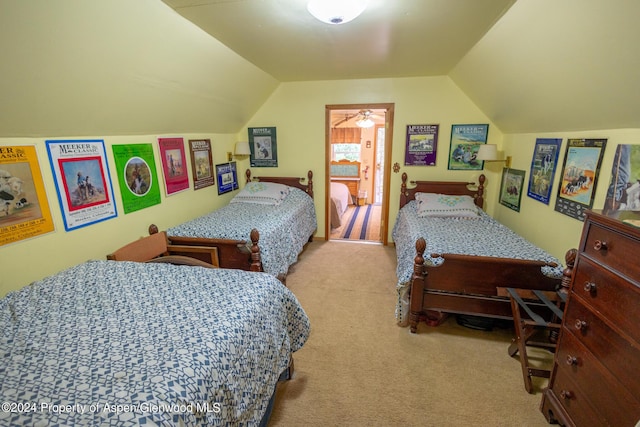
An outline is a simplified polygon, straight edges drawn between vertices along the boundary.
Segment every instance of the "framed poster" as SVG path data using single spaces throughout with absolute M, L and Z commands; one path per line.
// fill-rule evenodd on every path
M 549 205 L 551 190 L 555 174 L 559 152 L 561 147 L 562 139 L 544 138 L 537 138 L 534 150 L 531 167 L 528 190 L 528 196 Z
M 603 210 L 605 214 L 609 214 L 619 211 L 640 211 L 640 145 L 618 145 L 614 157 L 611 174 L 610 183 L 607 190 L 605 202 Z
M 452 125 L 448 168 L 450 170 L 483 170 L 484 162 L 476 159 L 478 150 L 480 144 L 486 144 L 488 135 L 488 124 L 474 124 L 470 125 Z
M 499 203 L 515 211 L 519 212 L 520 210 L 521 198 L 523 186 L 525 179 L 525 171 L 508 168 L 503 168 L 499 198 Z
M 54 231 L 55 229 L 50 210 L 35 146 L 0 146 L 0 246 L 38 236 Z
M 122 201 L 125 214 L 136 211 L 155 205 L 160 204 L 161 200 L 159 182 L 157 178 L 157 174 L 152 144 L 129 144 L 125 145 L 113 145 L 112 149 L 116 167 Z
M 216 172 L 218 187 L 218 195 L 226 193 L 239 188 L 238 184 L 236 162 L 231 162 L 227 163 L 221 164 L 216 165 Z
M 183 138 L 159 138 L 160 155 L 162 160 L 165 188 L 167 196 L 171 195 L 189 188 L 189 181 L 187 172 Z
M 262 127 L 260 128 L 248 128 L 249 144 L 251 152 L 250 159 L 250 167 L 278 167 L 277 154 L 277 150 L 276 127 Z
M 584 221 L 584 211 L 592 207 L 599 171 L 607 140 L 603 139 L 568 139 L 562 174 L 555 205 L 555 210 L 570 217 Z
M 68 231 L 117 217 L 117 212 L 103 140 L 47 140 L 46 142 L 50 163 L 52 169 L 65 228 Z
M 194 184 L 194 190 L 202 189 L 215 184 L 213 172 L 213 160 L 211 147 L 211 143 L 209 139 L 204 139 L 200 140 L 189 140 L 189 147 L 191 155 L 192 176 Z
M 405 165 L 422 166 L 436 166 L 437 141 L 439 125 L 435 124 L 433 125 L 407 125 L 406 138 Z

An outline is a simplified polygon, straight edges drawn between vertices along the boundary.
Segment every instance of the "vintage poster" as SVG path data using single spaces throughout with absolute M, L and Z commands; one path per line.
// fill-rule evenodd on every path
M 159 138 L 159 142 L 160 154 L 162 161 L 166 195 L 168 196 L 189 188 L 189 180 L 185 161 L 186 161 L 183 138 Z
M 238 184 L 236 162 L 231 162 L 227 163 L 221 164 L 216 165 L 216 173 L 218 184 L 218 195 L 226 193 L 239 188 Z
M 160 203 L 161 201 L 159 181 L 158 181 L 152 144 L 128 144 L 124 145 L 113 145 L 112 149 L 115 162 L 121 196 L 125 214 L 140 210 Z
M 278 167 L 277 154 L 277 150 L 276 127 L 262 127 L 260 128 L 248 128 L 249 144 L 251 152 L 250 161 L 250 167 Z
M 519 212 L 520 210 L 521 198 L 523 186 L 525 179 L 525 171 L 508 168 L 503 168 L 500 192 L 499 195 L 499 203 L 515 211 Z
M 43 180 L 35 146 L 0 146 L 0 246 L 45 234 L 55 230 L 44 186 Z
M 436 166 L 437 145 L 439 125 L 435 124 L 429 125 L 407 125 L 406 138 L 405 165 L 418 166 Z
M 210 186 L 215 185 L 215 180 L 213 172 L 213 160 L 212 156 L 211 143 L 209 139 L 204 139 L 200 140 L 189 140 L 189 147 L 191 155 L 192 176 L 194 184 L 194 190 L 196 190 Z
M 487 143 L 488 131 L 489 124 L 472 124 L 470 125 L 452 125 L 450 148 L 448 167 L 449 170 L 482 170 L 484 166 L 484 162 L 476 159 L 479 145 Z
M 551 191 L 555 174 L 559 153 L 561 147 L 562 139 L 550 138 L 537 138 L 534 150 L 531 166 L 528 191 L 528 196 L 548 205 L 550 200 Z
M 58 195 L 59 202 L 66 231 L 72 230 L 116 217 L 117 212 L 103 140 L 47 140 L 46 143 L 50 162 Z
M 606 145 L 607 139 L 570 139 L 568 142 L 555 206 L 555 210 L 573 218 L 583 221 L 585 216 L 584 211 L 592 207 L 601 163 Z
M 640 211 L 640 145 L 618 145 L 614 157 L 611 174 L 610 183 L 607 190 L 605 202 L 603 210 L 605 214 L 609 214 L 621 211 Z

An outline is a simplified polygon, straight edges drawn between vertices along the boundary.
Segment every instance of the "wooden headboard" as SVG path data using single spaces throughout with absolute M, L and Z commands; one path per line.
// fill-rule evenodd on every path
M 307 193 L 312 199 L 314 195 L 313 192 L 313 173 L 310 169 L 307 174 L 307 178 L 301 177 L 251 177 L 251 173 L 250 169 L 247 169 L 245 175 L 246 173 L 246 181 L 247 183 L 253 180 L 256 181 L 271 182 L 278 183 L 301 189 Z M 304 184 L 305 179 L 307 180 L 307 184 Z
M 345 159 L 338 161 L 330 161 L 330 177 L 335 178 L 360 178 L 361 164 L 359 161 L 349 161 Z
M 468 195 L 473 197 L 475 204 L 482 209 L 484 209 L 484 185 L 486 178 L 484 174 L 481 174 L 478 179 L 478 184 L 472 182 L 454 181 L 409 181 L 416 186 L 408 189 L 407 184 L 408 177 L 406 173 L 402 173 L 402 179 L 400 201 L 400 209 L 410 201 L 415 199 L 415 194 L 419 192 L 428 193 L 436 193 L 452 195 Z

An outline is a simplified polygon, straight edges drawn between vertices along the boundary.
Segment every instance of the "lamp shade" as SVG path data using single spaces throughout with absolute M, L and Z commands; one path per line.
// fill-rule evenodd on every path
M 307 9 L 309 13 L 319 20 L 326 23 L 335 25 L 350 22 L 361 14 L 366 8 L 368 0 L 310 0 L 307 4 Z
M 492 161 L 499 160 L 498 158 L 497 145 L 493 144 L 481 144 L 477 153 L 476 158 L 477 160 L 488 161 Z
M 240 141 L 235 143 L 235 155 L 251 155 L 249 143 L 246 141 Z
M 373 120 L 368 117 L 362 119 L 357 121 L 356 124 L 358 127 L 365 128 L 369 128 L 373 126 L 375 124 Z

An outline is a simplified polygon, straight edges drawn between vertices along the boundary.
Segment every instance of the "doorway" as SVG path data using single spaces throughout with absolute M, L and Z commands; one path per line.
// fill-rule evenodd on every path
M 326 168 L 325 231 L 328 240 L 345 240 L 388 244 L 388 230 L 389 194 L 394 107 L 392 103 L 381 104 L 353 104 L 327 105 L 325 113 Z

